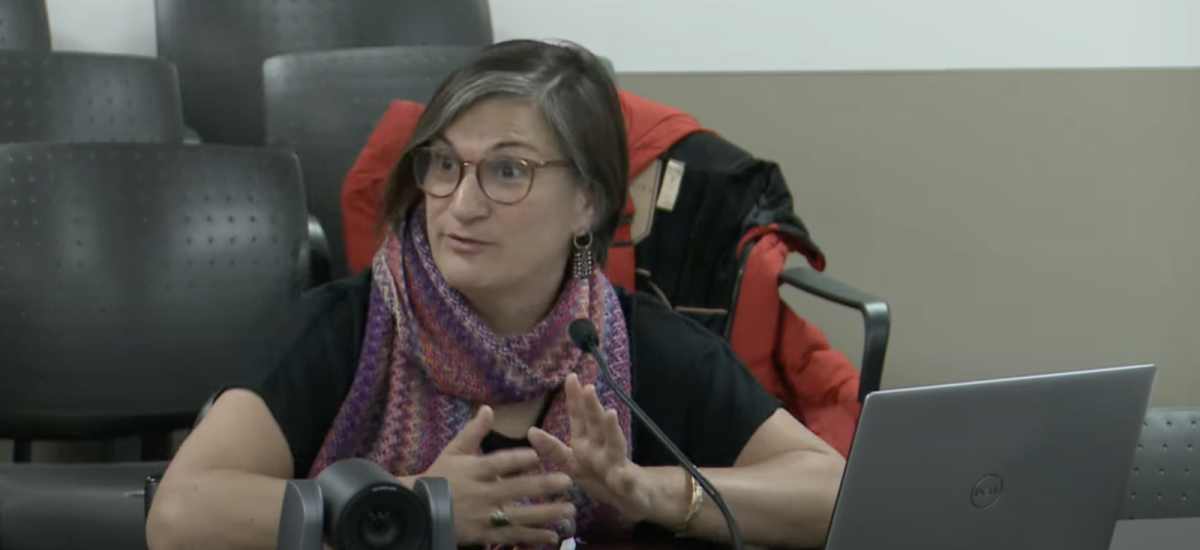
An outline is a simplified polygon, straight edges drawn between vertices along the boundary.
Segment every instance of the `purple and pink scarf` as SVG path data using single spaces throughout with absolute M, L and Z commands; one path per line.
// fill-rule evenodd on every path
M 373 262 L 367 324 L 356 376 L 310 471 L 311 477 L 336 461 L 354 457 L 368 458 L 399 476 L 419 475 L 426 470 L 470 419 L 476 407 L 530 401 L 548 393 L 555 392 L 541 428 L 569 444 L 570 424 L 563 392 L 558 391 L 569 373 L 576 373 L 584 384 L 595 383 L 604 408 L 616 409 L 622 430 L 630 444 L 630 412 L 598 376 L 595 361 L 575 348 L 568 334 L 568 325 L 577 318 L 590 318 L 600 333 L 601 351 L 611 366 L 616 383 L 626 392 L 630 391 L 630 353 L 625 319 L 613 287 L 597 268 L 588 279 L 568 278 L 553 310 L 526 335 L 499 337 L 474 314 L 463 296 L 447 284 L 435 266 L 425 229 L 423 208 L 417 208 L 395 232 L 389 232 Z M 552 499 L 573 501 L 577 510 L 576 520 L 552 526 L 563 537 L 578 536 L 592 540 L 606 539 L 626 529 L 614 508 L 592 501 L 576 487 L 567 494 Z

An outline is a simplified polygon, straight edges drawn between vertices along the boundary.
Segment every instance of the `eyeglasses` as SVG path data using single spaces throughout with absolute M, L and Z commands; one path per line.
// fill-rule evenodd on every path
M 428 195 L 439 198 L 449 197 L 455 193 L 462 181 L 467 169 L 474 166 L 477 183 L 488 198 L 502 204 L 515 204 L 526 198 L 531 190 L 537 168 L 572 166 L 569 160 L 538 161 L 514 157 L 500 156 L 487 158 L 479 162 L 462 161 L 454 153 L 435 147 L 425 147 L 414 150 L 413 167 L 418 187 Z

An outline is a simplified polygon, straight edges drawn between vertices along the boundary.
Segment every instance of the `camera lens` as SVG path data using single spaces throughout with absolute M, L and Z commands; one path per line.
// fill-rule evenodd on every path
M 363 459 L 350 459 L 333 464 L 316 477 L 323 496 L 326 534 L 330 546 L 339 550 L 425 550 L 429 548 L 432 531 L 429 507 L 415 492 L 399 485 L 393 476 L 377 465 Z
M 367 512 L 366 516 L 360 525 L 359 537 L 365 545 L 371 548 L 387 548 L 393 546 L 402 535 L 402 522 L 396 520 L 388 510 L 376 509 Z
M 340 517 L 333 518 L 336 526 L 331 534 L 334 546 L 342 550 L 422 550 L 428 547 L 430 515 L 427 508 L 414 493 L 405 489 L 398 489 L 393 486 L 374 486 L 352 498 L 340 511 Z

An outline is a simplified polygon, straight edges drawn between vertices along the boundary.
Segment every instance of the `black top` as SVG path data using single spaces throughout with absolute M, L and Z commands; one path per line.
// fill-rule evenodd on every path
M 671 311 L 656 298 L 641 294 L 629 294 L 617 289 L 630 332 L 633 398 L 638 405 L 693 462 L 702 467 L 730 467 L 752 434 L 780 405 L 740 362 L 725 342 L 698 324 Z M 280 426 L 293 454 L 296 477 L 305 477 L 354 379 L 366 322 L 370 280 L 369 271 L 309 291 L 283 321 L 266 335 L 266 344 L 253 359 L 271 364 L 271 375 L 251 388 L 262 397 Z M 632 460 L 642 466 L 672 465 L 676 462 L 665 448 L 654 439 L 650 431 L 637 429 L 635 418 L 632 442 Z M 494 433 L 485 444 L 494 449 L 526 444 Z

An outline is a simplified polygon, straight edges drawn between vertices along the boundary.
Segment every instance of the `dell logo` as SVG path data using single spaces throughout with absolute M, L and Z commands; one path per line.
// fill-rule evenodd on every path
M 997 475 L 987 475 L 978 481 L 971 490 L 971 501 L 974 506 L 978 508 L 987 508 L 996 503 L 999 499 L 1004 489 L 1004 484 L 1002 478 Z

